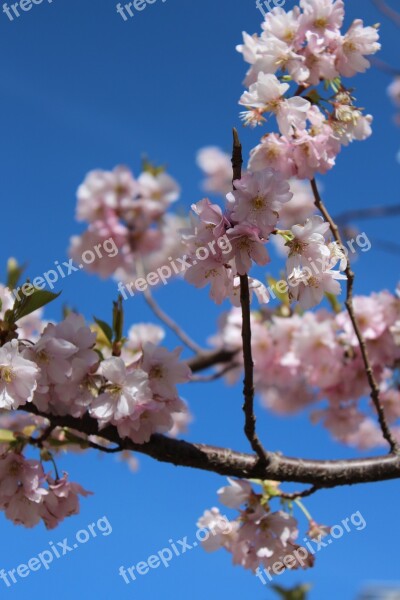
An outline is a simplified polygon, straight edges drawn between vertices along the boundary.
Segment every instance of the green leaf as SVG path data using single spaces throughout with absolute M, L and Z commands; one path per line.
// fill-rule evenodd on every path
M 288 291 L 289 287 L 286 283 L 286 280 L 282 274 L 282 279 L 279 281 L 269 275 L 267 278 L 268 285 L 278 299 L 284 306 L 289 307 L 290 305 L 290 301 Z M 282 288 L 287 291 L 281 291 L 277 287 Z
M 325 295 L 330 304 L 333 311 L 337 314 L 341 312 L 342 312 L 343 308 L 337 297 L 333 294 L 329 293 L 325 293 Z
M 105 322 L 95 317 L 93 317 L 95 322 L 99 327 L 106 337 L 109 342 L 112 343 L 113 333 L 112 328 Z
M 19 265 L 15 258 L 9 258 L 7 265 L 7 287 L 11 290 L 16 288 L 21 277 L 27 265 Z
M 15 441 L 16 439 L 13 432 L 5 429 L 0 429 L 0 443 L 9 443 Z
M 13 310 L 14 314 L 13 317 L 14 323 L 23 317 L 24 317 L 41 308 L 56 299 L 62 293 L 53 293 L 46 290 L 40 290 L 36 288 L 33 288 L 34 290 L 32 294 L 28 296 L 23 296 L 22 300 L 15 303 Z
M 145 172 L 149 173 L 155 177 L 160 174 L 164 173 L 166 171 L 166 167 L 161 165 L 160 166 L 156 165 L 150 161 L 149 160 L 145 155 L 142 160 L 142 171 Z

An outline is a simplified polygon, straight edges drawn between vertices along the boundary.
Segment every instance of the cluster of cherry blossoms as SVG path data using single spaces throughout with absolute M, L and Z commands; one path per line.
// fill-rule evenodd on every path
M 47 529 L 53 529 L 63 520 L 68 517 L 79 513 L 79 495 L 88 497 L 89 493 L 76 483 L 69 482 L 66 473 L 54 480 L 50 473 L 45 473 L 41 462 L 27 459 L 19 452 L 11 450 L 6 445 L 0 445 L 0 509 L 4 511 L 6 517 L 16 524 L 20 524 L 26 527 L 33 527 L 43 520 Z
M 292 557 L 291 561 L 285 561 L 281 569 L 295 570 L 301 568 L 305 569 L 314 566 L 314 556 L 303 547 L 296 543 L 299 533 L 297 520 L 285 510 L 272 512 L 270 506 L 270 500 L 281 495 L 276 482 L 258 482 L 262 487 L 261 493 L 255 492 L 249 481 L 228 479 L 229 485 L 218 490 L 219 501 L 227 508 L 239 510 L 239 514 L 235 520 L 229 521 L 221 514 L 219 509 L 215 507 L 210 510 L 206 510 L 197 523 L 199 527 L 208 529 L 214 534 L 201 544 L 207 552 L 212 552 L 223 548 L 232 554 L 233 564 L 255 572 L 261 567 L 269 570 L 275 563 L 283 561 L 284 557 Z M 314 521 L 310 520 L 308 534 L 310 538 L 321 538 L 329 532 L 329 528 L 317 525 Z
M 185 273 L 185 279 L 199 288 L 211 284 L 211 296 L 218 304 L 228 297 L 236 307 L 240 305 L 240 276 L 249 273 L 253 264 L 264 266 L 271 260 L 265 245 L 273 233 L 283 238 L 286 249 L 287 290 L 292 301 L 299 301 L 300 308 L 307 309 L 319 304 L 326 294 L 340 295 L 341 289 L 339 280 L 345 280 L 347 276 L 340 272 L 346 269 L 347 261 L 345 254 L 336 242 L 327 242 L 329 224 L 318 216 L 309 217 L 303 225 L 293 225 L 290 230 L 276 230 L 278 222 L 290 222 L 296 214 L 309 212 L 311 207 L 301 199 L 292 210 L 285 208 L 291 204 L 293 195 L 289 183 L 279 172 L 266 168 L 261 171 L 245 173 L 240 180 L 234 181 L 234 191 L 227 194 L 225 210 L 205 199 L 192 206 L 193 213 L 192 228 L 184 232 L 183 239 L 188 252 L 187 261 L 190 266 Z M 260 303 L 268 303 L 270 299 L 267 289 L 259 280 L 250 278 L 250 290 L 255 293 Z M 206 256 L 202 256 L 203 249 L 211 249 Z M 303 195 L 307 202 L 309 196 Z
M 266 310 L 252 313 L 252 339 L 255 386 L 264 406 L 279 414 L 292 414 L 304 409 L 314 407 L 323 400 L 328 403 L 309 412 L 312 423 L 321 422 L 338 441 L 364 449 L 386 445 L 381 432 L 374 418 L 372 407 L 366 407 L 361 399 L 369 396 L 370 391 L 358 342 L 347 311 L 335 314 L 322 309 L 315 312 L 307 312 L 283 317 Z M 366 343 L 374 373 L 381 390 L 381 402 L 395 437 L 400 440 L 400 400 L 399 381 L 400 347 L 400 296 L 384 291 L 370 296 L 355 296 L 354 301 L 354 311 Z M 241 328 L 242 318 L 239 310 L 234 308 L 222 318 L 220 332 L 210 340 L 215 346 L 235 350 L 241 347 Z M 233 384 L 241 374 L 239 368 L 226 375 L 228 381 Z
M 90 441 L 101 440 L 101 430 L 108 425 L 114 425 L 122 439 L 128 438 L 138 445 L 147 442 L 153 433 L 167 433 L 175 435 L 184 430 L 191 417 L 186 406 L 178 394 L 176 385 L 189 381 L 191 374 L 189 367 L 179 360 L 180 349 L 171 352 L 159 345 L 165 335 L 162 329 L 150 324 L 133 325 L 125 339 L 115 346 L 108 340 L 99 326 L 87 326 L 82 316 L 72 312 L 58 324 L 41 322 L 41 314 L 36 312 L 21 319 L 21 329 L 17 324 L 6 334 L 11 338 L 0 346 L 0 425 L 0 433 L 0 506 L 13 522 L 31 527 L 42 520 L 50 529 L 65 517 L 77 513 L 79 505 L 78 495 L 88 495 L 79 485 L 68 482 L 66 473 L 62 478 L 44 472 L 41 462 L 24 459 L 23 449 L 29 445 L 38 446 L 42 461 L 54 461 L 53 455 L 63 448 L 88 448 Z M 51 416 L 92 417 L 98 422 L 98 436 L 72 435 L 59 428 L 54 428 L 41 440 L 43 434 L 49 426 L 47 415 Z M 6 290 L 2 287 L 3 307 L 0 314 L 1 332 L 11 319 L 12 310 Z M 30 340 L 25 337 L 29 330 L 38 334 Z M 26 411 L 30 414 L 11 412 L 17 410 Z
M 84 253 L 104 244 L 108 240 L 112 238 L 119 252 L 111 256 L 96 255 L 93 261 L 84 265 L 86 270 L 105 278 L 113 275 L 121 281 L 133 281 L 138 275 L 138 259 L 143 269 L 149 271 L 164 264 L 165 258 L 171 254 L 176 254 L 177 240 L 177 232 L 183 225 L 182 219 L 167 210 L 179 199 L 180 189 L 175 180 L 162 169 L 145 164 L 143 171 L 136 180 L 129 168 L 124 166 L 118 166 L 112 171 L 95 170 L 88 174 L 78 190 L 77 219 L 89 223 L 88 228 L 82 235 L 71 237 L 70 256 L 79 264 Z
M 284 177 L 270 168 L 257 173 L 246 173 L 241 179 L 234 182 L 235 190 L 226 196 L 227 201 L 225 210 L 205 199 L 192 206 L 192 228 L 183 233 L 183 240 L 187 250 L 189 267 L 185 275 L 186 280 L 198 287 L 203 287 L 211 283 L 211 297 L 218 303 L 229 297 L 236 306 L 239 302 L 240 286 L 240 276 L 249 273 L 253 263 L 264 267 L 270 260 L 265 244 L 274 230 L 278 220 L 278 212 L 281 206 L 289 201 L 292 196 L 289 185 Z M 265 286 L 256 280 L 251 280 L 250 287 L 256 294 L 261 302 L 268 302 Z M 207 257 L 203 259 L 201 253 L 204 248 L 208 248 Z
M 366 57 L 376 53 L 380 48 L 377 27 L 365 27 L 360 19 L 354 21 L 347 32 L 343 34 L 341 30 L 344 18 L 344 0 L 300 0 L 300 6 L 288 12 L 281 8 L 275 8 L 266 15 L 260 36 L 243 34 L 244 42 L 236 48 L 242 53 L 245 61 L 251 65 L 244 82 L 248 89 L 240 99 L 240 104 L 247 109 L 241 114 L 244 122 L 252 126 L 261 125 L 271 114 L 276 117 L 279 133 L 270 133 L 264 136 L 261 142 L 251 153 L 249 167 L 253 171 L 263 170 L 266 166 L 272 167 L 289 177 L 307 178 L 312 179 L 316 173 L 325 173 L 333 167 L 342 145 L 347 145 L 354 140 L 364 140 L 371 135 L 371 115 L 364 116 L 361 109 L 356 106 L 351 91 L 343 86 L 341 77 L 352 77 L 358 73 L 364 73 L 370 65 Z M 329 88 L 333 88 L 334 96 L 327 98 L 323 97 Z M 320 93 L 317 88 L 322 81 L 326 82 L 325 89 Z M 290 82 L 294 82 L 298 88 L 290 91 Z

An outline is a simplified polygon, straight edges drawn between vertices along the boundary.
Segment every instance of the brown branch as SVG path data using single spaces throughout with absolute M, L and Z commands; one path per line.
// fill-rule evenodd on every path
M 146 289 L 143 293 L 145 299 L 148 305 L 159 319 L 176 334 L 179 339 L 191 350 L 197 354 L 202 353 L 202 348 L 188 336 L 178 324 L 168 315 L 161 308 L 157 303 L 153 297 L 149 289 Z
M 334 219 L 336 223 L 341 225 L 346 224 L 351 221 L 367 219 L 372 218 L 383 218 L 391 216 L 395 216 L 400 215 L 400 205 L 390 205 L 388 206 L 377 206 L 366 208 L 346 211 L 336 216 Z
M 193 373 L 200 372 L 219 364 L 223 364 L 231 362 L 236 355 L 240 351 L 236 350 L 235 351 L 222 348 L 214 351 L 204 351 L 192 358 L 187 361 L 187 364 L 191 369 Z
M 347 293 L 345 305 L 354 329 L 359 345 L 365 369 L 366 374 L 371 391 L 370 395 L 377 412 L 382 433 L 389 445 L 392 453 L 399 453 L 399 447 L 393 437 L 387 422 L 383 408 L 380 399 L 380 391 L 374 375 L 365 340 L 363 336 L 354 312 L 353 301 L 353 289 L 355 276 L 351 268 L 350 262 L 348 260 L 345 272 L 347 276 Z M 316 181 L 313 178 L 311 185 L 315 201 L 315 205 L 329 224 L 333 237 L 340 247 L 344 247 L 339 230 L 336 224 L 333 220 L 324 204 L 320 195 Z
M 252 335 L 251 330 L 251 303 L 248 276 L 246 274 L 240 276 L 240 298 L 242 313 L 242 335 L 244 367 L 244 386 L 243 390 L 244 400 L 243 409 L 245 416 L 245 424 L 244 431 L 253 449 L 263 462 L 267 462 L 267 457 L 266 452 L 258 438 L 256 431 L 256 418 L 254 412 L 254 365 L 252 355 L 251 339 Z M 234 182 L 241 179 L 243 159 L 242 158 L 242 148 L 236 128 L 233 131 L 233 149 L 232 156 L 233 178 L 233 188 L 235 189 Z
M 383 0 L 373 0 L 374 5 L 386 16 L 395 24 L 400 27 L 400 13 L 399 13 L 393 9 Z
M 209 375 L 201 376 L 194 376 L 191 378 L 191 382 L 200 383 L 206 383 L 215 381 L 221 378 L 232 370 L 237 369 L 240 365 L 237 363 L 232 363 L 225 366 L 220 370 Z
M 373 56 L 369 58 L 369 59 L 372 65 L 380 70 L 385 73 L 387 73 L 391 75 L 396 77 L 400 76 L 400 69 L 397 68 L 392 66 L 384 61 L 375 57 L 376 56 Z
M 81 418 L 76 418 L 69 416 L 55 416 L 40 412 L 31 402 L 23 406 L 20 410 L 49 419 L 54 426 L 66 427 L 89 436 L 94 435 L 119 446 L 123 450 L 134 451 L 151 457 L 158 461 L 184 467 L 188 467 L 242 479 L 254 479 L 302 483 L 324 488 L 382 481 L 400 478 L 400 456 L 394 454 L 362 459 L 323 461 L 287 457 L 274 453 L 267 453 L 268 463 L 261 461 L 258 456 L 238 452 L 225 448 L 220 448 L 173 439 L 160 435 L 154 435 L 148 443 L 137 444 L 127 439 L 121 439 L 115 426 L 108 426 L 100 431 L 96 420 L 87 415 Z
M 282 493 L 278 496 L 286 500 L 294 500 L 308 497 L 312 495 L 321 489 L 321 487 L 316 485 L 314 485 L 309 488 L 300 492 L 290 493 Z

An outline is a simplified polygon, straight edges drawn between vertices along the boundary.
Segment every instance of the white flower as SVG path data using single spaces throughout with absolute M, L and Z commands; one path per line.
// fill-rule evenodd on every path
M 400 320 L 398 320 L 390 329 L 391 332 L 394 338 L 395 342 L 396 345 L 400 346 Z
M 301 267 L 303 263 L 308 264 L 305 260 L 318 262 L 319 270 L 324 270 L 323 265 L 330 260 L 331 250 L 326 246 L 325 234 L 329 228 L 329 223 L 325 222 L 320 216 L 315 215 L 306 220 L 305 225 L 294 225 L 291 229 L 294 238 L 287 243 L 289 250 L 289 255 L 286 268 L 289 276 L 292 273 L 293 269 Z
M 309 266 L 302 268 L 294 268 L 288 277 L 288 281 L 290 288 L 290 295 L 291 299 L 298 301 L 300 306 L 303 310 L 307 310 L 317 305 L 323 300 L 325 293 L 332 294 L 336 296 L 341 293 L 341 288 L 339 280 L 345 280 L 348 278 L 339 271 L 328 269 L 314 274 Z
M 101 374 L 107 379 L 106 391 L 100 395 L 93 403 L 91 409 L 91 414 L 103 424 L 107 423 L 112 419 L 117 421 L 129 416 L 143 412 L 151 402 L 152 398 L 152 393 L 149 386 L 149 381 L 147 373 L 140 369 L 136 369 L 128 371 L 124 362 L 120 357 L 113 357 L 104 361 L 101 366 Z
M 290 86 L 286 83 L 281 83 L 274 74 L 267 74 L 260 72 L 257 81 L 249 87 L 249 91 L 244 92 L 238 104 L 255 108 L 261 108 L 267 111 L 275 112 L 282 100 L 283 96 Z
M 139 176 L 138 181 L 141 196 L 161 204 L 163 207 L 167 208 L 172 203 L 178 200 L 180 193 L 180 188 L 176 181 L 171 176 L 164 172 L 154 175 L 148 172 L 144 172 Z
M 12 340 L 0 348 L 0 409 L 16 409 L 27 402 L 32 401 L 33 395 L 36 389 L 39 370 L 36 364 L 24 358 L 19 352 L 17 340 Z
M 247 502 L 252 492 L 252 488 L 249 482 L 228 478 L 229 486 L 222 487 L 218 490 L 218 494 L 220 502 L 229 508 L 238 508 Z

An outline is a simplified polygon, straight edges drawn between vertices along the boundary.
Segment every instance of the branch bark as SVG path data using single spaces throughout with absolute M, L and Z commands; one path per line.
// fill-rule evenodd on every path
M 256 418 L 254 412 L 254 366 L 252 354 L 251 339 L 251 303 L 248 276 L 246 274 L 240 276 L 240 298 L 242 313 L 242 336 L 244 367 L 244 386 L 243 390 L 244 400 L 243 409 L 245 417 L 245 424 L 244 428 L 245 434 L 250 443 L 252 448 L 259 457 L 262 462 L 267 462 L 267 457 L 266 452 L 257 436 L 256 429 Z M 241 180 L 243 159 L 242 158 L 242 148 L 236 128 L 233 131 L 233 149 L 232 156 L 233 178 L 233 188 L 235 189 L 234 181 Z
M 136 444 L 128 439 L 121 439 L 115 426 L 109 426 L 99 431 L 97 421 L 88 415 L 81 418 L 76 418 L 69 416 L 57 416 L 40 412 L 32 403 L 24 405 L 20 410 L 47 418 L 54 427 L 66 427 L 84 434 L 98 436 L 115 445 L 122 451 L 127 450 L 149 456 L 158 461 L 184 467 L 189 467 L 242 479 L 256 479 L 307 484 L 321 488 L 331 488 L 339 486 L 376 482 L 400 478 L 400 457 L 396 455 L 388 455 L 362 459 L 323 461 L 286 457 L 276 453 L 267 453 L 268 463 L 262 462 L 258 456 L 234 451 L 230 449 L 216 447 L 173 439 L 160 435 L 154 435 L 147 444 Z

